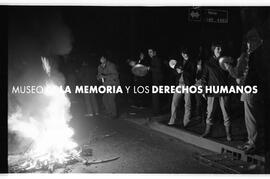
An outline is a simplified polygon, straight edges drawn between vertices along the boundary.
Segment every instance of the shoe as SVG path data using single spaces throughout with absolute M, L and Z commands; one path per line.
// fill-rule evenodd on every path
M 242 150 L 244 150 L 245 146 L 250 144 L 247 142 L 243 144 L 237 146 L 237 149 Z
M 254 144 L 248 144 L 244 146 L 243 149 L 245 154 L 254 154 L 256 150 L 256 148 Z
M 171 122 L 167 123 L 167 126 L 174 126 L 176 124 L 174 123 L 169 123 Z
M 210 124 L 206 124 L 205 132 L 200 136 L 202 137 L 205 138 L 203 137 L 208 137 L 210 134 L 211 129 L 211 125 Z
M 176 123 L 173 123 L 169 121 L 167 124 L 169 126 L 171 126 L 175 124 Z M 170 120 L 171 120 L 171 119 L 170 118 Z
M 186 121 L 183 121 L 183 127 L 186 128 L 189 126 L 190 126 L 191 122 L 189 119 L 186 123 Z

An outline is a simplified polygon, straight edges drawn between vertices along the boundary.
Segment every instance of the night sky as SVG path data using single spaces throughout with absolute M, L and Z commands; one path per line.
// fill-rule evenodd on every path
M 228 10 L 229 18 L 229 23 L 225 24 L 210 23 L 204 22 L 192 22 L 188 20 L 188 15 L 190 7 L 86 7 L 81 6 L 79 7 L 46 7 L 9 7 L 9 18 L 13 17 L 20 23 L 26 18 L 37 18 L 41 22 L 45 21 L 48 25 L 54 18 L 53 14 L 60 14 L 64 23 L 71 32 L 72 40 L 72 54 L 95 53 L 99 54 L 105 52 L 111 54 L 116 58 L 118 62 L 138 54 L 141 50 L 145 51 L 149 48 L 156 48 L 160 56 L 166 59 L 178 53 L 181 46 L 188 46 L 194 49 L 194 57 L 201 44 L 207 51 L 213 40 L 223 40 L 229 49 L 234 49 L 230 51 L 231 55 L 238 55 L 239 49 L 242 41 L 240 14 L 240 8 L 236 7 L 211 7 L 211 9 L 217 9 Z M 27 23 L 21 31 L 31 32 L 32 28 L 27 28 Z M 201 9 L 207 9 L 206 6 Z
M 229 24 L 216 24 L 197 22 L 190 22 L 188 19 L 188 10 L 190 7 L 159 7 L 154 8 L 148 7 L 63 7 L 61 9 L 65 21 L 72 31 L 74 37 L 73 50 L 84 51 L 110 51 L 121 58 L 128 57 L 136 54 L 140 50 L 145 50 L 150 47 L 157 48 L 160 55 L 166 58 L 174 53 L 182 46 L 189 46 L 196 49 L 201 45 L 208 46 L 214 40 L 232 41 L 235 48 L 241 40 L 241 25 L 239 8 L 228 8 L 224 7 L 218 9 L 229 10 Z

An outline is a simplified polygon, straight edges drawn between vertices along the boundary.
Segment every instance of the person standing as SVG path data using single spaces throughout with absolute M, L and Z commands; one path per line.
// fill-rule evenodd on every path
M 104 54 L 100 59 L 100 63 L 101 63 L 98 67 L 98 74 L 97 79 L 102 82 L 103 85 L 106 86 L 114 86 L 116 87 L 120 85 L 119 76 L 117 69 L 115 65 L 115 64 L 108 60 L 106 56 Z M 105 93 L 102 98 L 104 106 L 105 106 L 106 113 L 112 118 L 116 118 L 117 116 L 117 112 L 116 99 L 116 94 L 114 93 Z
M 148 95 L 145 93 L 140 94 L 136 95 L 136 106 L 140 108 L 143 108 L 147 106 L 148 104 Z M 146 76 L 135 76 L 134 74 L 134 83 L 136 87 L 141 86 L 145 86 L 149 85 L 149 74 L 144 75 Z M 140 58 L 136 61 L 136 65 L 139 64 L 145 66 L 149 66 L 149 61 L 145 56 L 143 52 L 140 52 L 139 57 Z
M 79 78 L 81 85 L 95 85 L 96 68 L 95 70 L 93 66 L 92 68 L 87 60 L 83 60 L 83 61 L 81 64 L 81 69 L 80 67 L 79 74 L 80 78 Z M 84 99 L 86 107 L 86 112 L 88 112 L 84 115 L 87 117 L 91 117 L 95 115 L 99 115 L 99 111 L 98 104 L 96 99 L 96 95 L 93 93 L 88 93 L 90 94 L 85 93 L 84 95 Z
M 183 59 L 182 63 L 180 62 L 177 63 L 174 68 L 177 73 L 179 77 L 179 83 L 178 85 L 183 87 L 186 86 L 190 86 L 194 84 L 195 82 L 195 67 L 191 60 L 190 59 L 190 53 L 187 48 L 185 48 L 181 51 L 181 55 Z M 191 117 L 191 95 L 189 92 L 185 93 L 179 93 L 175 92 L 173 96 L 173 97 L 171 105 L 171 116 L 168 125 L 174 125 L 175 123 L 177 112 L 177 108 L 181 100 L 184 100 L 185 104 L 185 109 L 183 122 L 183 126 L 186 127 L 190 123 Z
M 241 55 L 237 60 L 237 65 L 234 67 L 226 62 L 224 65 L 232 77 L 236 78 L 238 85 L 258 86 L 258 93 L 244 93 L 241 95 L 241 99 L 244 103 L 245 118 L 245 122 L 248 135 L 248 140 L 243 146 L 239 147 L 247 153 L 247 154 L 255 152 L 256 148 L 258 144 L 258 128 L 259 130 L 258 124 L 261 119 L 260 115 L 263 111 L 260 109 L 262 108 L 260 104 L 262 100 L 262 88 L 263 84 L 262 79 L 259 72 L 261 68 L 261 50 L 262 40 L 256 30 L 252 28 L 252 30 L 248 32 L 247 37 L 248 35 L 248 40 L 244 51 Z M 263 132 L 260 133 L 263 134 Z
M 152 48 L 148 49 L 148 54 L 151 60 L 150 63 L 150 67 L 147 69 L 151 71 L 152 79 L 152 85 L 158 86 L 162 85 L 163 79 L 162 63 L 161 59 L 157 56 L 157 53 L 155 49 Z M 156 93 L 154 94 L 152 94 L 152 105 L 153 115 L 158 115 L 160 112 L 160 94 Z
M 195 116 L 197 121 L 201 121 L 205 120 L 206 114 L 206 104 L 205 95 L 199 93 L 195 93 Z M 196 60 L 196 76 L 195 81 L 196 81 L 195 85 L 200 86 L 201 79 L 203 70 L 204 62 L 205 55 L 204 57 L 203 52 L 203 48 L 201 45 L 199 49 L 199 54 Z
M 216 42 L 218 43 L 212 43 L 211 50 L 213 54 L 211 58 L 205 64 L 204 69 L 201 80 L 203 84 L 203 85 L 212 86 L 210 87 L 219 86 L 225 86 L 229 85 L 229 76 L 228 72 L 222 69 L 219 64 L 219 59 L 221 56 L 222 52 L 222 48 L 221 43 Z M 220 105 L 223 117 L 226 134 L 227 141 L 231 141 L 230 126 L 231 125 L 230 120 L 229 102 L 229 98 L 228 94 L 217 93 L 213 93 L 211 94 L 207 94 L 207 111 L 206 126 L 205 131 L 202 135 L 202 137 L 206 137 L 210 135 L 210 131 L 213 124 L 214 115 L 217 108 L 218 103 Z

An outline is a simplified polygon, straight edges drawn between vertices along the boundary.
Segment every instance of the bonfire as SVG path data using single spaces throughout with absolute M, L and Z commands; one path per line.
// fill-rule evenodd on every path
M 81 149 L 79 150 L 78 144 L 73 141 L 72 137 L 74 133 L 73 129 L 69 126 L 69 122 L 72 117 L 70 114 L 70 100 L 60 87 L 55 84 L 51 77 L 51 68 L 48 59 L 41 57 L 43 68 L 47 75 L 47 82 L 46 82 L 43 95 L 48 99 L 48 104 L 43 110 L 42 108 L 43 114 L 39 120 L 29 116 L 29 119 L 24 119 L 28 116 L 24 116 L 22 110 L 18 107 L 17 111 L 9 116 L 8 120 L 8 124 L 12 126 L 12 130 L 22 135 L 22 137 L 30 139 L 32 141 L 28 148 L 23 155 L 24 160 L 21 162 L 17 162 L 16 165 L 10 163 L 10 172 L 18 172 L 42 169 L 46 169 L 53 171 L 56 166 L 68 164 L 71 161 L 77 160 L 78 161 L 84 161 L 80 156 Z

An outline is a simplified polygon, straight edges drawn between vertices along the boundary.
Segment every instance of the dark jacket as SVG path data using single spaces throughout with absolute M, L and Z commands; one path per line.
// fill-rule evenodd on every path
M 151 60 L 150 71 L 151 69 L 152 75 L 152 84 L 155 85 L 161 85 L 162 83 L 163 77 L 162 62 L 160 58 L 156 56 L 154 56 Z
M 98 67 L 98 73 L 99 77 L 100 75 L 104 76 L 104 81 L 103 85 L 116 85 L 116 86 L 120 84 L 119 79 L 119 75 L 116 67 L 115 64 L 109 61 L 108 60 L 105 66 L 106 67 L 102 67 L 100 64 Z
M 205 64 L 203 70 L 202 78 L 201 79 L 203 84 L 209 86 L 228 86 L 229 84 L 229 73 L 221 68 L 219 64 L 219 61 L 213 57 L 212 57 L 208 60 L 210 61 L 205 62 Z M 216 96 L 214 97 L 224 96 L 228 94 L 220 94 L 222 93 L 216 94 L 211 94 L 209 93 L 206 95 L 211 96 Z
M 261 100 L 261 98 L 264 92 L 264 89 L 266 89 L 266 86 L 264 86 L 263 77 L 264 73 L 261 73 L 261 69 L 263 68 L 261 65 L 261 48 L 259 48 L 253 53 L 252 53 L 248 56 L 245 52 L 241 54 L 241 55 L 237 60 L 237 64 L 235 67 L 231 66 L 229 66 L 228 70 L 230 74 L 232 77 L 237 79 L 239 85 L 250 86 L 254 86 L 255 84 L 258 88 L 258 93 L 261 95 L 253 94 L 243 94 L 241 98 L 242 101 L 251 100 Z
M 184 84 L 190 86 L 190 85 L 194 85 L 195 82 L 196 72 L 194 63 L 190 60 L 189 60 L 184 63 L 183 59 L 182 61 L 178 61 L 176 65 L 175 64 L 175 69 L 178 68 L 182 69 L 184 71 L 180 74 L 178 74 L 178 78 L 180 81 L 182 74 L 183 76 Z
M 261 61 L 262 57 L 261 56 L 261 52 L 262 48 L 261 47 L 257 49 L 257 50 L 250 54 L 249 59 L 248 65 L 249 67 L 248 73 L 246 78 L 245 85 L 249 85 L 251 86 L 256 85 L 260 87 L 263 86 L 263 82 L 264 74 L 262 74 L 260 70 L 263 69 L 262 63 Z

